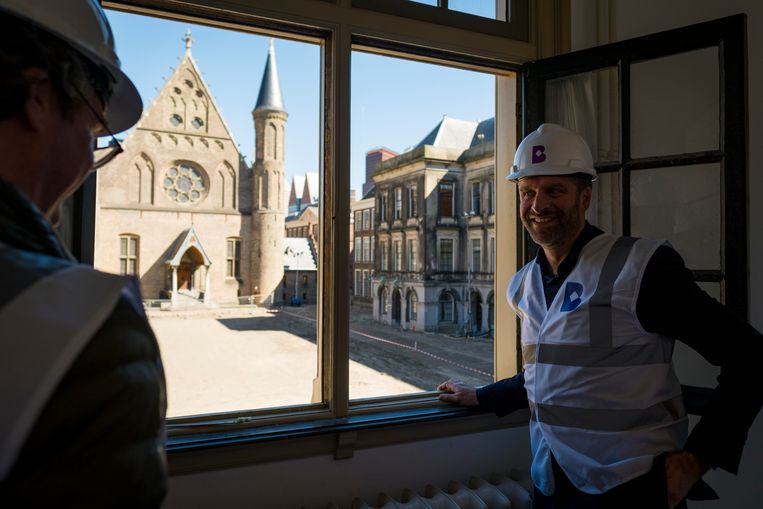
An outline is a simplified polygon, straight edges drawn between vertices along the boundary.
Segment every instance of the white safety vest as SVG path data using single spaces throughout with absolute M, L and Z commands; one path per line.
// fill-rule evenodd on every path
M 74 265 L 37 280 L 0 309 L 0 414 L 0 481 L 6 478 L 14 465 L 23 445 L 42 411 L 61 380 L 87 343 L 104 323 L 115 307 L 122 291 L 131 279 L 99 272 L 85 265 Z
M 534 483 L 545 495 L 555 492 L 551 454 L 576 487 L 586 493 L 602 493 L 649 471 L 655 455 L 682 447 L 688 432 L 688 421 L 682 401 L 681 387 L 672 365 L 673 339 L 644 331 L 636 315 L 636 305 L 643 275 L 650 257 L 662 242 L 603 234 L 591 240 L 583 249 L 576 265 L 563 284 L 550 307 L 546 306 L 540 266 L 534 261 L 526 265 L 512 278 L 507 293 L 510 304 L 522 321 L 521 339 L 526 389 L 532 412 L 530 428 L 533 459 L 531 470 Z

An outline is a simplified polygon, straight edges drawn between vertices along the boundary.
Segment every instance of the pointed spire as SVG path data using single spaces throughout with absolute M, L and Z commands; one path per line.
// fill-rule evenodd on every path
M 281 111 L 285 111 L 283 101 L 276 62 L 274 43 L 273 37 L 270 40 L 267 61 L 265 67 L 257 101 L 254 110 L 265 109 Z
M 190 28 L 188 28 L 185 35 L 183 39 L 185 43 L 186 53 L 190 53 L 193 41 Z

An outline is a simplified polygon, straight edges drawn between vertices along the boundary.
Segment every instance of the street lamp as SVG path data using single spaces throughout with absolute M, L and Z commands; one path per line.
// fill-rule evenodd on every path
M 301 300 L 299 297 L 299 271 L 300 267 L 299 265 L 300 261 L 300 257 L 305 253 L 302 251 L 295 252 L 291 247 L 287 247 L 287 252 L 292 255 L 295 259 L 296 266 L 294 270 L 296 271 L 295 286 L 295 294 L 291 301 L 291 304 L 296 306 L 301 304 Z
M 468 229 L 470 218 L 475 215 L 475 211 L 471 210 L 468 213 L 464 211 L 463 216 L 465 226 L 466 240 L 465 247 L 465 251 L 467 259 L 467 277 L 466 296 L 464 300 L 464 319 L 465 337 L 469 339 L 472 329 L 471 302 L 471 293 L 470 289 L 471 283 L 471 273 L 472 269 L 473 255 L 470 251 L 469 246 L 470 238 L 469 240 Z

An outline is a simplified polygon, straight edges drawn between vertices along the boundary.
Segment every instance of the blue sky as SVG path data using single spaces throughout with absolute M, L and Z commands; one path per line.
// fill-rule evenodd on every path
M 418 143 L 446 115 L 467 120 L 483 120 L 494 115 L 494 77 L 490 75 L 357 52 L 352 57 L 351 122 L 351 186 L 360 192 L 365 172 L 365 152 L 382 145 L 399 152 Z M 123 68 L 135 83 L 147 108 L 185 52 L 184 34 L 189 27 L 194 40 L 192 54 L 223 116 L 247 161 L 251 162 L 254 144 L 254 131 L 251 114 L 258 93 L 267 54 L 268 37 L 111 11 L 107 11 L 114 33 Z M 287 179 L 319 168 L 319 133 L 320 46 L 276 38 L 275 46 L 280 80 L 286 109 L 288 113 L 285 166 Z

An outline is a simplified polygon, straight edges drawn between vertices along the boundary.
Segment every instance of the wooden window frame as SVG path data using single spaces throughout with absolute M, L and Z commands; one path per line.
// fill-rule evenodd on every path
M 335 251 L 332 246 L 349 245 L 350 226 L 349 71 L 352 50 L 367 51 L 428 62 L 438 62 L 466 69 L 487 69 L 507 78 L 517 71 L 521 62 L 535 59 L 544 43 L 537 38 L 538 29 L 528 30 L 528 40 L 517 40 L 508 35 L 494 36 L 481 29 L 453 30 L 435 16 L 423 21 L 397 16 L 398 23 L 389 24 L 390 14 L 354 7 L 351 0 L 314 2 L 307 6 L 302 0 L 262 0 L 234 5 L 218 0 L 194 0 L 186 3 L 169 0 L 106 0 L 104 6 L 118 10 L 288 38 L 322 44 L 322 147 L 321 156 L 323 201 L 320 213 L 320 239 L 316 246 L 321 264 L 318 275 L 319 314 L 318 319 L 318 379 L 323 382 L 315 387 L 321 403 L 293 408 L 273 408 L 260 411 L 241 410 L 212 416 L 194 416 L 168 419 L 170 472 L 176 474 L 313 454 L 317 451 L 332 451 L 345 433 L 362 433 L 368 444 L 396 443 L 415 437 L 434 437 L 502 428 L 526 423 L 526 413 L 502 420 L 467 409 L 437 404 L 436 393 L 394 396 L 375 401 L 349 401 L 346 362 L 349 357 L 348 316 L 349 252 Z M 81 260 L 93 262 L 95 213 L 95 173 L 75 196 L 74 229 L 74 250 Z M 496 138 L 507 140 L 511 151 L 516 133 L 513 117 L 514 93 L 499 92 L 500 106 L 496 105 Z M 497 375 L 510 374 L 516 365 L 515 326 L 510 322 L 506 327 L 507 346 L 496 347 Z M 504 204 L 508 219 L 503 223 L 507 241 L 506 266 L 512 272 L 515 268 L 514 240 L 517 222 L 510 215 L 515 206 L 511 196 Z M 510 153 L 497 155 L 496 169 L 506 166 Z M 290 439 L 310 438 L 312 446 L 307 448 Z M 394 432 L 385 431 L 394 423 Z M 455 212 L 455 188 L 452 207 Z M 259 452 L 251 455 L 252 446 Z

